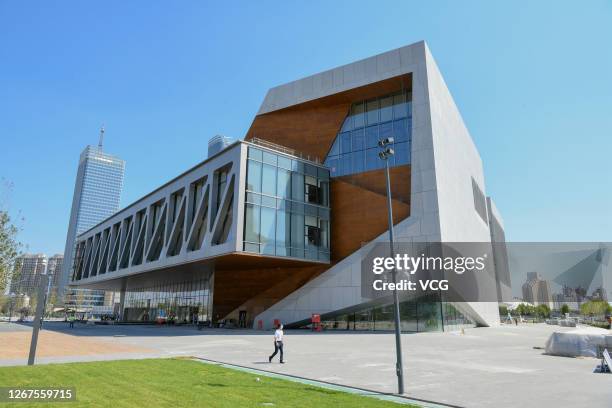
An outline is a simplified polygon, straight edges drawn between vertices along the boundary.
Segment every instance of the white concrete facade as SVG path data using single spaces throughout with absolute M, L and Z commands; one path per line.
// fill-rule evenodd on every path
M 476 182 L 484 194 L 485 188 L 482 161 L 440 72 L 425 42 L 410 45 L 273 88 L 268 92 L 258 114 L 266 113 L 401 75 L 412 74 L 412 112 L 411 185 L 410 216 L 395 227 L 396 242 L 491 242 L 488 222 L 475 211 L 472 179 Z M 256 317 L 255 322 L 262 320 L 267 327 L 276 319 L 289 323 L 308 319 L 313 312 L 323 314 L 364 303 L 370 300 L 361 297 L 361 256 L 358 250 Z M 499 324 L 497 303 L 481 303 L 456 303 L 458 309 L 468 314 L 480 325 L 490 326 Z M 375 242 L 387 241 L 387 231 L 361 249 L 366 252 Z

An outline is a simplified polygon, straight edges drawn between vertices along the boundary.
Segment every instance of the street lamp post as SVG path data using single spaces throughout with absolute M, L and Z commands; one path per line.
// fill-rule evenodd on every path
M 379 153 L 379 157 L 385 162 L 386 182 L 388 213 L 389 236 L 390 246 L 390 254 L 391 258 L 395 258 L 394 249 L 394 239 L 391 190 L 390 183 L 389 162 L 389 158 L 394 155 L 394 151 L 389 145 L 395 140 L 391 137 L 383 140 L 379 141 L 379 146 L 384 149 Z M 394 284 L 393 294 L 394 302 L 395 336 L 396 346 L 396 372 L 398 383 L 398 394 L 404 394 L 403 367 L 401 345 L 400 313 L 399 306 L 399 299 L 397 289 Z M 397 283 L 397 271 L 394 266 L 392 273 L 393 284 Z
M 38 289 L 38 294 L 36 311 L 32 329 L 32 335 L 28 360 L 28 365 L 34 365 L 39 334 L 39 331 L 42 325 L 43 316 L 46 305 L 46 287 L 48 287 L 49 278 L 48 271 L 48 263 L 45 263 L 44 273 L 42 274 Z
M 49 298 L 51 286 L 54 275 L 52 274 L 48 274 L 46 294 L 45 295 L 45 307 L 43 317 L 47 310 L 47 303 L 49 302 Z

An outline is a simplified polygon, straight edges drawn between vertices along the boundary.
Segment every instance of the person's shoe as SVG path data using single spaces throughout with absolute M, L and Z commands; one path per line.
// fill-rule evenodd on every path
M 284 364 L 284 361 L 280 361 L 281 364 Z
M 272 357 L 269 357 L 269 363 L 271 363 L 272 359 Z

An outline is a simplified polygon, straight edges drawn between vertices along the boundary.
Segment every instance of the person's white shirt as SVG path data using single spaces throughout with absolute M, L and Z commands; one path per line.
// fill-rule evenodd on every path
M 283 341 L 283 334 L 284 334 L 282 329 L 280 328 L 278 329 L 276 329 L 274 336 L 275 341 Z

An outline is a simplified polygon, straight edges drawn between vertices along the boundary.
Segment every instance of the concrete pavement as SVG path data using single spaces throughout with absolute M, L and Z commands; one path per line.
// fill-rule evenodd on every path
M 423 333 L 402 335 L 407 396 L 415 398 L 468 407 L 517 407 L 526 408 L 553 405 L 557 407 L 612 407 L 612 375 L 592 373 L 599 361 L 591 358 L 567 358 L 544 355 L 542 348 L 552 330 L 569 330 L 558 326 L 536 325 L 521 325 L 468 329 L 463 336 L 458 333 Z M 272 333 L 249 330 L 234 330 L 214 329 L 198 331 L 190 327 L 121 326 L 93 326 L 77 325 L 72 331 L 63 323 L 48 323 L 46 328 L 71 337 L 94 340 L 105 344 L 138 347 L 152 351 L 145 353 L 98 354 L 93 356 L 55 357 L 40 357 L 37 363 L 173 356 L 194 356 L 247 367 L 383 392 L 396 392 L 394 336 L 389 333 L 330 332 L 318 334 L 300 331 L 286 331 L 285 344 L 287 364 L 268 363 L 267 357 L 273 350 Z M 0 353 L 0 365 L 20 363 L 4 359 Z

